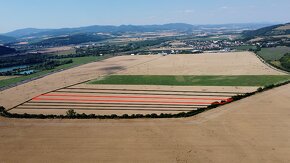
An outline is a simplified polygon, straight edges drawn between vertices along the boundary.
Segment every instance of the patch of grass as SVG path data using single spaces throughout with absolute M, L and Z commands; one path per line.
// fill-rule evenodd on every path
M 276 66 L 274 67 L 283 68 L 280 61 L 271 61 L 270 64 Z
M 290 75 L 262 75 L 258 76 L 252 75 L 230 76 L 159 76 L 153 75 L 155 76 L 132 75 L 134 76 L 126 75 L 112 75 L 100 80 L 95 80 L 88 83 L 91 84 L 105 84 L 128 85 L 162 85 L 185 86 L 264 86 L 278 83 L 290 80 Z
M 69 58 L 62 59 L 60 60 L 65 60 L 72 59 L 73 61 L 73 63 L 63 65 L 53 68 L 55 69 L 41 71 L 30 75 L 22 76 L 14 78 L 12 78 L 4 80 L 0 80 L 0 88 L 3 87 L 18 83 L 19 82 L 34 78 L 36 78 L 50 73 L 62 70 L 63 69 L 67 69 L 81 65 L 96 61 L 98 61 L 108 58 L 106 57 L 99 57 L 93 56 L 89 56 L 87 57 Z
M 282 46 L 278 46 L 280 47 L 268 48 L 262 48 L 257 54 L 263 58 L 264 60 L 269 61 L 277 61 L 281 59 L 284 55 L 285 54 L 290 52 L 290 47 Z

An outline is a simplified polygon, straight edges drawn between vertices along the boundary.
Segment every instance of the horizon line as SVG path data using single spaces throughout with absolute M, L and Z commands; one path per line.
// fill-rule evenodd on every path
M 98 24 L 86 25 L 80 26 L 62 27 L 55 27 L 51 28 L 39 27 L 27 27 L 19 28 L 12 30 L 10 30 L 6 32 L 1 32 L 0 34 L 5 34 L 13 32 L 18 30 L 31 29 L 49 30 L 67 29 L 78 28 L 86 27 L 97 26 L 112 26 L 116 27 L 125 26 L 147 26 L 160 25 L 177 24 L 185 24 L 194 26 L 211 25 L 219 25 L 244 24 L 278 24 L 286 24 L 290 22 L 258 22 L 236 23 L 220 23 L 222 24 L 216 23 L 212 23 L 198 24 L 194 24 L 182 22 L 177 22 L 175 23 L 168 23 L 158 24 L 154 23 L 150 24 L 115 24 Z

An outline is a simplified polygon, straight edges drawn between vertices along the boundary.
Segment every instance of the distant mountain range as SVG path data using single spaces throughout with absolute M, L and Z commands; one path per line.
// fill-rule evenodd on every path
M 239 24 L 233 24 L 211 25 L 195 25 L 180 23 L 171 23 L 173 24 L 155 25 L 132 25 L 110 26 L 105 26 L 97 25 L 84 27 L 72 28 L 50 29 L 43 29 L 29 28 L 21 29 L 6 33 L 1 35 L 17 38 L 15 39 L 20 39 L 36 37 L 43 37 L 67 35 L 82 33 L 114 33 L 135 32 L 154 32 L 167 30 L 171 30 L 185 32 L 190 32 L 196 30 L 211 30 L 219 28 L 220 29 L 244 29 L 253 30 L 274 24 L 266 23 L 261 23 Z

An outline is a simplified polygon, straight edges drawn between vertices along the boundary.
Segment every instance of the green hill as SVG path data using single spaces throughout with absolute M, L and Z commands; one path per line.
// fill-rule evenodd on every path
M 16 52 L 16 50 L 15 49 L 3 46 L 0 46 L 0 56 L 3 55 L 11 54 Z
M 2 35 L 0 35 L 0 43 L 5 44 L 3 43 L 8 43 L 16 41 L 17 40 L 13 37 L 6 36 Z
M 290 32 L 290 23 L 286 23 L 288 24 L 283 24 L 266 27 L 257 30 L 247 31 L 243 32 L 243 37 L 247 40 L 249 40 L 257 38 L 263 39 L 271 37 L 269 38 L 289 38 Z
M 79 44 L 89 42 L 94 42 L 101 41 L 108 38 L 108 36 L 99 35 L 91 34 L 74 34 L 76 35 L 71 35 L 65 36 L 55 37 L 43 40 L 39 42 L 34 43 L 34 45 L 45 46 L 62 46 L 74 44 Z

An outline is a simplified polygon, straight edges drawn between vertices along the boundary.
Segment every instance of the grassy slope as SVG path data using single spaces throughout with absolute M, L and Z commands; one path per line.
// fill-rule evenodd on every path
M 51 70 L 47 70 L 35 73 L 36 74 L 26 75 L 28 76 L 23 76 L 15 78 L 8 79 L 4 80 L 0 80 L 0 87 L 3 87 L 11 85 L 22 81 L 34 78 L 48 74 L 53 72 L 58 71 L 62 69 L 66 69 L 77 66 L 81 65 L 95 61 L 101 60 L 106 58 L 102 57 L 89 56 L 87 57 L 71 58 L 67 58 L 63 60 L 72 59 L 73 61 L 73 63 L 64 65 L 62 65 Z
M 246 75 L 240 76 L 145 76 L 139 75 L 135 76 L 119 75 L 113 75 L 101 80 L 97 80 L 89 82 L 89 84 L 113 84 L 136 85 L 165 85 L 188 86 L 264 86 L 285 81 L 290 80 L 290 75 L 278 76 L 274 76 L 270 75 L 266 76 L 244 76 Z
M 273 61 L 281 59 L 284 55 L 285 54 L 288 52 L 290 52 L 290 47 L 286 47 L 282 46 L 284 47 L 279 46 L 281 47 L 269 48 L 262 48 L 260 52 L 258 52 L 258 55 L 262 57 L 264 60 L 269 61 Z

